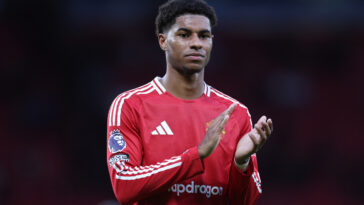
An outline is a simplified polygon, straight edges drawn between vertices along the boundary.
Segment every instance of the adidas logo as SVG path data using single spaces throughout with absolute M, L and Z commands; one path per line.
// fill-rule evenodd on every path
M 166 121 L 164 121 L 160 124 L 162 125 L 157 126 L 155 131 L 154 129 L 151 134 L 154 135 L 173 135 L 173 133 L 168 125 Z

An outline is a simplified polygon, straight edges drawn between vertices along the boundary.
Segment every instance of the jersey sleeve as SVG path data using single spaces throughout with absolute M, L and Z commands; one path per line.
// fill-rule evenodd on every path
M 262 192 L 260 176 L 259 176 L 257 159 L 254 153 L 250 158 L 247 170 L 244 172 L 238 167 L 236 165 L 234 159 L 232 162 L 230 173 L 229 181 L 228 194 L 229 201 L 231 205 L 237 204 L 252 205 L 256 203 L 260 196 Z M 251 118 L 248 110 L 246 109 L 244 116 L 242 120 L 243 122 L 241 131 L 239 136 L 243 136 L 252 130 L 252 125 Z
M 140 133 L 137 117 L 137 112 L 132 103 L 119 96 L 114 101 L 110 109 L 107 123 L 107 158 L 108 168 L 114 193 L 119 202 L 123 204 L 129 204 L 138 201 L 156 193 L 167 190 L 172 185 L 182 180 L 188 179 L 196 175 L 203 173 L 204 169 L 202 161 L 199 156 L 197 147 L 192 147 L 179 155 L 171 157 L 155 164 L 142 164 L 143 154 L 143 145 Z

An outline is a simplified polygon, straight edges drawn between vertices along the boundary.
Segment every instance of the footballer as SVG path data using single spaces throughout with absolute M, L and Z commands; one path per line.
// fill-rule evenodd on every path
M 107 122 L 107 162 L 113 190 L 118 201 L 122 204 L 241 204 L 249 205 L 254 204 L 262 193 L 261 180 L 259 174 L 256 153 L 263 145 L 272 133 L 273 127 L 272 120 L 262 116 L 253 127 L 248 108 L 241 103 L 207 84 L 204 80 L 205 67 L 208 63 L 213 45 L 213 39 L 212 28 L 216 25 L 217 21 L 214 9 L 202 0 L 170 0 L 159 7 L 159 12 L 156 18 L 156 32 L 159 44 L 166 57 L 166 74 L 162 77 L 156 77 L 148 83 L 142 86 L 122 93 L 115 98 L 109 110 Z

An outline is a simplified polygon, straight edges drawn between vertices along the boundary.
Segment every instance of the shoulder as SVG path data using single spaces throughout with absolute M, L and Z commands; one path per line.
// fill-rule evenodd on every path
M 142 102 L 148 99 L 153 97 L 158 96 L 162 93 L 160 89 L 153 80 L 148 83 L 136 88 L 122 92 L 116 98 L 115 97 L 111 106 L 112 107 L 116 105 L 122 105 L 126 104 L 134 108 L 135 108 L 139 107 Z
M 160 90 L 152 80 L 151 82 L 136 88 L 129 90 L 123 92 L 116 97 L 114 99 L 111 105 L 110 105 L 108 117 L 110 125 L 119 125 L 123 117 L 131 118 L 135 118 L 143 103 L 147 100 L 151 98 L 155 98 L 156 96 L 160 96 L 161 92 Z
M 219 103 L 220 103 L 224 104 L 228 106 L 233 103 L 237 103 L 238 104 L 237 109 L 240 112 L 244 115 L 249 115 L 247 116 L 251 117 L 248 108 L 244 104 L 237 100 L 222 92 L 216 89 L 211 86 L 207 86 L 207 95 Z

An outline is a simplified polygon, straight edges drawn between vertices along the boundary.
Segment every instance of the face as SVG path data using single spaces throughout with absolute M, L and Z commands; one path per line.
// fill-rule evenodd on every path
M 166 52 L 167 62 L 169 64 L 175 69 L 184 73 L 194 73 L 201 72 L 207 64 L 209 60 L 212 47 L 212 38 L 210 22 L 208 18 L 202 15 L 196 15 L 188 14 L 177 17 L 175 24 L 172 25 L 170 29 L 163 34 L 159 34 L 159 42 L 162 49 Z

